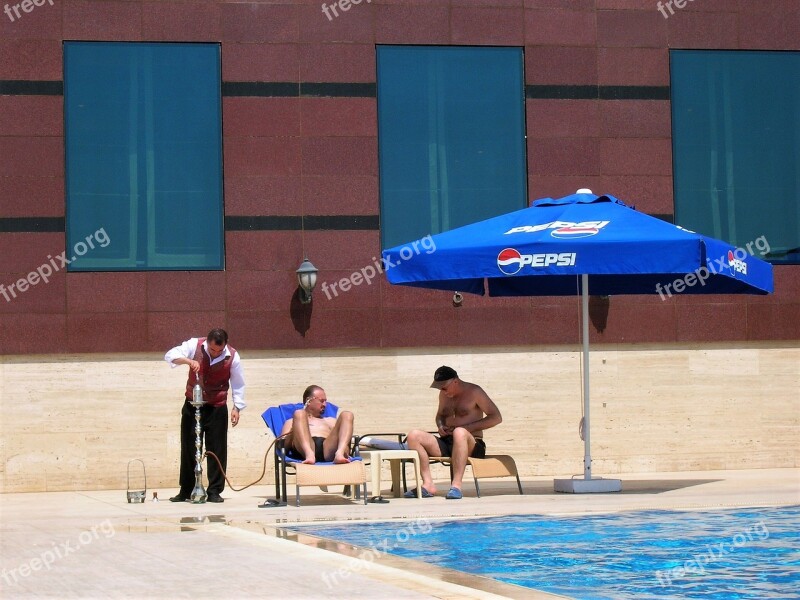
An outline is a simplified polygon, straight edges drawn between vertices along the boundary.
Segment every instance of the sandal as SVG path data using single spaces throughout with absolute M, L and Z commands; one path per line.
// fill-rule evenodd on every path
M 446 499 L 462 499 L 463 495 L 461 490 L 460 489 L 455 487 L 451 487 L 446 496 Z
M 407 491 L 404 495 L 405 498 L 417 498 L 417 490 L 415 487 L 414 489 Z M 431 493 L 426 489 L 422 486 L 421 491 L 422 498 L 431 498 L 435 495 Z

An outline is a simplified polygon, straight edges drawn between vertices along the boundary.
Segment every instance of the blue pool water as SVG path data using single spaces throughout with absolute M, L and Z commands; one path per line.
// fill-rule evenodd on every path
M 762 599 L 800 599 L 800 506 L 683 512 L 675 511 L 647 511 L 571 517 L 557 517 L 533 515 L 445 521 L 410 518 L 400 522 L 358 523 L 343 525 L 297 527 L 299 531 L 487 577 L 514 584 L 583 599 L 713 598 Z

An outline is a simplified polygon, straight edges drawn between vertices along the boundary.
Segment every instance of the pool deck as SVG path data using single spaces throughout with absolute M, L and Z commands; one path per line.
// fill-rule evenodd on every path
M 282 526 L 300 523 L 357 520 L 396 520 L 405 524 L 404 535 L 423 535 L 427 521 L 457 517 L 477 517 L 512 514 L 573 515 L 647 509 L 700 509 L 792 505 L 800 504 L 800 469 L 764 469 L 760 470 L 633 474 L 620 475 L 624 485 L 622 493 L 577 495 L 554 493 L 552 477 L 523 480 L 525 494 L 520 497 L 512 480 L 492 480 L 481 483 L 482 497 L 476 499 L 472 482 L 465 479 L 465 498 L 455 502 L 442 497 L 448 483 L 437 480 L 440 495 L 431 499 L 391 499 L 390 503 L 365 505 L 332 493 L 323 494 L 315 488 L 303 488 L 302 507 L 259 508 L 264 499 L 274 495 L 272 486 L 255 486 L 237 493 L 226 489 L 224 504 L 169 503 L 168 498 L 176 489 L 157 489 L 160 502 L 151 502 L 152 490 L 144 504 L 127 504 L 125 490 L 105 491 L 0 494 L 0 598 L 56 597 L 95 598 L 168 598 L 205 596 L 223 598 L 354 598 L 389 599 L 436 598 L 553 598 L 558 597 L 383 554 L 281 530 Z M 375 540 L 378 548 L 401 541 Z

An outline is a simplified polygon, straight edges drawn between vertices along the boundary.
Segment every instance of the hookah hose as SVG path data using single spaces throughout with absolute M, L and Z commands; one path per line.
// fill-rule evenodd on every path
M 260 482 L 265 477 L 267 460 L 270 453 L 270 451 L 277 441 L 292 432 L 291 431 L 285 434 L 278 436 L 271 442 L 266 451 L 264 457 L 262 472 L 258 479 L 240 488 L 236 488 L 229 479 L 219 459 L 216 454 L 210 451 L 206 451 L 203 456 L 203 458 L 210 456 L 216 461 L 220 470 L 223 475 L 225 480 L 233 491 L 242 491 Z

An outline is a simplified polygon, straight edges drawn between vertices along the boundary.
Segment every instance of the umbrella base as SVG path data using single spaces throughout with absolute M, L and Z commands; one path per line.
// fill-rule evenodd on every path
M 566 493 L 605 493 L 620 492 L 622 488 L 621 480 L 617 479 L 605 479 L 601 478 L 589 479 L 576 479 L 554 479 L 554 491 Z

